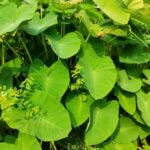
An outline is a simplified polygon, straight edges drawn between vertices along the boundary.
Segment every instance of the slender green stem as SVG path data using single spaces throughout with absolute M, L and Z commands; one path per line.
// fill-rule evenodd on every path
M 54 150 L 57 150 L 55 143 L 52 141 L 50 142 L 53 147 Z
M 90 37 L 90 33 L 89 33 L 85 40 L 85 42 L 89 42 L 88 41 Z
M 1 62 L 2 60 L 2 66 L 5 62 L 5 48 L 3 44 L 2 46 L 2 58 Z
M 45 52 L 47 61 L 48 59 L 48 52 L 45 41 L 43 33 L 41 34 L 42 42 Z
M 65 34 L 65 24 L 63 22 L 61 25 L 61 33 L 60 31 L 62 38 Z
M 23 46 L 28 57 L 31 63 L 32 63 L 32 58 L 26 45 L 22 39 L 21 37 L 20 40 Z
M 8 46 L 8 47 L 14 54 L 14 55 L 18 57 L 22 62 L 23 64 L 23 61 L 21 57 L 16 51 L 8 42 L 4 40 L 4 44 L 5 42 L 6 46 Z

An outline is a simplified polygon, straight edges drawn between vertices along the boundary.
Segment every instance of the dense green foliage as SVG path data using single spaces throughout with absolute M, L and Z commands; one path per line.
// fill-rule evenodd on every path
M 150 149 L 150 54 L 150 0 L 66 0 L 0 0 L 0 92 L 0 150 L 50 150 L 54 149 L 69 150 L 148 150 Z

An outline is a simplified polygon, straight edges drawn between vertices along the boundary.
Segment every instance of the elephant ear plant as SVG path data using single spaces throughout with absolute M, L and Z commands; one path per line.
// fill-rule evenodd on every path
M 0 150 L 6 150 L 10 149 L 15 150 L 74 150 L 146 150 L 150 149 L 150 63 L 150 4 L 149 0 L 108 0 L 108 2 L 101 0 L 22 0 L 0 0 L 0 104 Z

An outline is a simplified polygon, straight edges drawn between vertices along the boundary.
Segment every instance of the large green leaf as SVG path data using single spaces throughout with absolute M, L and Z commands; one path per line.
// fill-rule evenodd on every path
M 150 114 L 150 91 L 149 93 L 145 93 L 141 91 L 140 90 L 137 94 L 137 101 L 138 109 L 140 110 L 141 114 L 142 117 L 146 124 L 150 127 L 150 116 L 149 118 Z
M 28 20 L 32 18 L 37 7 L 36 5 L 24 4 L 23 4 L 19 7 L 17 8 L 16 4 L 14 3 L 8 3 L 8 4 L 0 6 L 0 35 L 5 34 L 5 33 L 14 31 L 22 22 Z
M 92 96 L 96 99 L 100 99 L 106 96 L 112 89 L 116 81 L 117 75 L 117 73 L 114 65 L 110 57 L 99 57 L 94 50 L 90 44 L 86 43 L 83 44 L 83 49 L 80 54 L 79 64 L 81 67 L 81 76 L 82 76 L 86 86 Z
M 29 34 L 33 35 L 37 35 L 42 32 L 46 30 L 48 28 L 56 24 L 57 24 L 57 15 L 52 12 L 50 12 L 43 18 L 41 20 L 39 14 L 34 14 L 36 15 L 32 18 L 33 19 L 21 25 L 21 29 L 25 31 Z
M 42 150 L 42 149 L 39 142 L 38 141 L 34 136 L 29 135 L 21 133 L 19 133 L 18 139 L 16 143 L 16 150 Z
M 132 142 L 126 143 L 119 143 L 112 141 L 112 142 L 103 146 L 105 148 L 102 150 L 137 150 L 137 144 Z
M 17 129 L 21 132 L 29 134 L 35 136 L 44 141 L 53 141 L 61 139 L 67 137 L 71 129 L 70 121 L 69 116 L 67 112 L 64 107 L 60 103 L 52 101 L 53 102 L 45 103 L 45 105 L 47 106 L 39 108 L 41 109 L 39 113 L 37 115 L 33 116 L 27 116 L 28 114 L 29 113 L 25 110 L 20 110 L 15 108 L 10 111 L 8 110 L 3 111 L 2 117 L 12 129 Z
M 92 145 L 96 144 L 101 143 L 107 139 L 109 137 L 110 137 L 115 130 L 117 126 L 119 118 L 118 117 L 119 110 L 119 106 L 117 101 L 103 102 L 105 101 L 97 101 L 92 104 L 91 109 L 90 120 L 88 128 L 85 135 L 85 141 L 88 145 Z
M 45 96 L 46 99 L 52 99 L 56 101 L 60 101 L 61 99 L 61 98 L 67 89 L 69 85 L 69 74 L 68 70 L 66 66 L 63 62 L 59 60 L 50 67 L 49 68 L 42 63 L 43 62 L 39 60 L 35 60 L 31 66 L 29 72 L 28 77 L 33 79 L 37 86 L 41 88 L 35 88 L 36 94 L 34 94 L 30 95 L 30 100 L 37 104 L 40 104 L 42 100 L 37 100 L 39 101 L 35 100 L 40 98 L 38 97 L 42 97 Z M 32 90 L 31 91 L 32 93 Z
M 121 88 L 126 91 L 131 92 L 138 92 L 136 91 L 140 90 L 141 86 L 142 86 L 142 82 L 140 78 L 141 77 L 137 77 L 135 72 L 135 74 L 134 75 L 134 70 L 132 70 L 133 72 L 133 74 L 129 73 L 128 74 L 127 76 L 127 72 L 124 70 L 120 70 L 119 73 L 118 83 Z
M 150 4 L 146 5 L 145 3 L 145 7 L 136 11 L 133 11 L 131 15 L 131 19 L 132 17 L 140 26 L 140 24 L 144 27 L 146 27 L 149 31 L 150 29 L 150 21 L 149 17 L 150 13 Z
M 52 31 L 54 32 L 46 33 L 45 34 L 47 39 L 51 46 L 53 50 L 56 54 L 57 55 L 61 58 L 65 59 L 70 57 L 74 55 L 79 51 L 81 43 L 80 39 L 76 33 L 75 32 L 71 32 L 67 34 L 62 38 L 56 33 L 58 32 Z
M 90 19 L 90 18 L 86 12 L 87 11 L 81 10 L 76 16 L 80 19 L 86 28 L 93 37 L 99 37 L 103 36 L 102 37 L 106 34 L 110 34 L 118 36 L 127 36 L 127 34 L 126 30 L 124 30 L 120 28 L 117 27 L 119 26 L 116 26 L 113 24 L 112 23 L 101 26 L 98 24 L 93 23 Z
M 124 91 L 119 90 L 117 94 L 117 96 L 119 100 L 119 102 L 122 108 L 127 112 L 132 115 L 135 113 L 136 109 L 136 99 L 135 95 Z
M 132 64 L 137 64 L 146 63 L 150 61 L 150 54 L 149 50 L 145 50 L 143 47 L 138 45 L 139 46 L 132 46 L 128 47 L 125 51 L 125 49 L 122 51 L 120 56 L 119 57 L 119 61 L 123 63 Z
M 115 142 L 120 143 L 129 143 L 137 140 L 138 136 L 140 132 L 140 126 L 137 125 L 131 118 L 125 117 L 121 117 L 120 119 L 119 128 L 114 139 Z
M 68 94 L 67 97 L 66 103 L 66 107 L 70 115 L 71 121 L 73 126 L 75 127 L 79 126 L 87 120 L 90 114 L 90 106 L 93 101 L 92 97 L 91 96 L 84 93 L 70 93 L 72 94 Z
M 122 2 L 123 4 L 122 0 L 107 0 L 107 4 L 105 0 L 93 0 L 100 8 L 104 13 L 114 21 L 120 24 L 127 24 L 130 18 L 130 13 L 125 10 L 125 7 L 124 9 Z
M 12 150 L 16 150 L 16 145 L 12 144 L 4 143 L 0 143 L 0 149 L 2 150 L 6 150 L 11 149 Z
M 16 150 L 41 150 L 41 148 L 40 144 L 36 138 L 32 136 L 26 134 L 20 133 L 19 134 L 18 139 L 16 143 L 16 144 L 0 143 L 0 149 L 3 150 L 9 150 L 7 149 Z
M 32 78 L 32 82 L 33 82 L 30 89 L 24 93 L 23 99 L 21 98 L 20 97 L 20 101 L 26 100 L 26 104 L 24 104 L 26 109 L 23 108 L 18 105 L 18 108 L 15 107 L 11 109 L 4 110 L 2 114 L 2 117 L 7 123 L 11 128 L 17 129 L 22 132 L 25 133 L 35 136 L 45 141 L 52 141 L 67 137 L 67 136 L 71 129 L 71 125 L 69 115 L 65 108 L 63 106 L 59 101 L 68 87 L 69 81 L 68 71 L 64 64 L 60 61 L 58 61 L 53 65 L 49 68 L 44 65 L 41 61 L 37 60 L 32 65 L 29 71 L 29 78 Z M 30 107 L 31 104 L 32 107 Z
M 123 0 L 123 1 L 128 8 L 128 9 L 132 9 L 130 10 L 135 9 L 140 9 L 144 7 L 144 3 L 143 0 Z

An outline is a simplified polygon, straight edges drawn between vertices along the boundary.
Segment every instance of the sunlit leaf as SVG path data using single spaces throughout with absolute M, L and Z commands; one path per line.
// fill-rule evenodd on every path
M 19 7 L 17 8 L 16 4 L 14 3 L 10 3 L 5 5 L 0 6 L 0 35 L 5 34 L 5 33 L 14 31 L 22 22 L 28 20 L 32 18 L 37 7 L 36 5 L 24 4 L 23 4 Z
M 50 67 L 49 68 L 44 65 L 41 61 L 37 60 L 32 64 L 32 65 L 29 72 L 29 77 L 33 79 L 33 83 L 30 90 L 29 90 L 25 93 L 24 98 L 27 102 L 31 104 L 32 107 L 26 108 L 27 109 L 17 108 L 13 107 L 13 108 L 9 110 L 9 109 L 3 111 L 2 116 L 3 120 L 5 120 L 10 127 L 16 129 L 17 129 L 22 132 L 25 133 L 35 136 L 44 141 L 53 141 L 61 139 L 67 137 L 71 129 L 71 125 L 69 115 L 67 111 L 60 102 L 59 102 L 67 87 L 69 83 L 68 71 L 64 64 L 60 61 L 58 61 Z M 24 99 L 20 99 L 20 101 L 23 100 Z M 63 78 L 64 82 L 62 80 Z
M 104 150 L 137 150 L 137 144 L 133 142 L 125 143 L 118 143 L 113 141 L 111 142 L 110 143 L 103 146 Z
M 41 150 L 42 149 L 40 144 L 36 138 L 27 134 L 19 133 L 18 139 L 16 143 L 16 150 Z
M 117 96 L 119 100 L 119 102 L 123 109 L 127 112 L 132 115 L 135 113 L 136 109 L 136 99 L 135 95 L 130 93 L 119 90 L 117 94 Z
M 16 150 L 16 146 L 13 144 L 4 143 L 0 143 L 0 149 L 2 150 L 6 150 L 11 149 L 12 150 Z
M 124 3 L 120 0 L 107 0 L 107 4 L 105 0 L 93 0 L 100 8 L 104 13 L 114 21 L 120 24 L 127 24 L 130 18 L 130 13 L 125 10 L 125 8 L 124 8 L 122 3 Z
M 138 92 L 136 91 L 140 90 L 141 86 L 142 86 L 142 82 L 140 78 L 141 77 L 138 77 L 133 74 L 128 74 L 127 76 L 127 72 L 124 70 L 120 70 L 119 73 L 118 83 L 121 88 L 126 91 L 131 92 Z
M 149 93 L 145 93 L 141 91 L 140 90 L 137 94 L 137 101 L 138 109 L 140 110 L 141 114 L 142 117 L 146 124 L 150 127 L 150 116 L 149 118 L 150 112 L 150 99 L 149 101 L 150 97 L 150 91 Z
M 129 9 L 139 9 L 144 7 L 144 3 L 143 0 L 123 0 L 123 1 L 128 8 Z
M 45 34 L 47 39 L 51 46 L 53 50 L 56 54 L 57 56 L 58 54 L 58 57 L 65 59 L 70 57 L 74 55 L 78 52 L 80 48 L 81 42 L 78 36 L 75 32 L 71 32 L 65 35 L 65 36 L 61 38 L 60 35 L 59 35 L 55 32 L 50 32 Z
M 57 15 L 51 12 L 50 12 L 43 18 L 41 20 L 39 14 L 34 14 L 36 15 L 32 18 L 33 19 L 21 25 L 21 29 L 25 31 L 29 34 L 33 35 L 37 35 L 42 32 L 46 30 L 48 28 L 56 24 L 57 24 Z
M 107 139 L 109 137 L 110 137 L 115 130 L 117 126 L 119 118 L 118 117 L 119 110 L 119 106 L 117 101 L 103 102 L 105 101 L 97 101 L 93 103 L 91 107 L 90 121 L 85 136 L 85 142 L 89 145 L 93 145 L 101 143 Z
M 82 76 L 86 86 L 92 96 L 96 99 L 100 99 L 104 97 L 110 92 L 114 85 L 116 81 L 117 73 L 114 65 L 110 57 L 99 57 L 94 50 L 90 44 L 85 43 L 83 46 L 83 50 L 80 53 L 79 65 L 81 66 L 81 76 Z
M 140 132 L 140 126 L 137 125 L 131 118 L 125 117 L 121 117 L 120 120 L 119 128 L 117 132 L 116 130 L 116 135 L 114 139 L 115 142 L 120 143 L 128 143 L 133 141 L 137 141 L 135 140 L 137 139 Z

